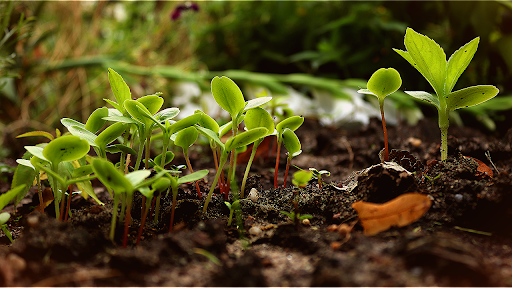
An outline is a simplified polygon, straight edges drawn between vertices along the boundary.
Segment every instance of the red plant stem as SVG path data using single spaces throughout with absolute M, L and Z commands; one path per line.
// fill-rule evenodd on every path
M 151 215 L 156 212 L 154 211 L 156 200 L 158 197 L 159 196 L 157 196 L 153 197 L 153 198 L 151 206 L 151 210 L 150 215 Z
M 190 173 L 194 173 L 194 171 L 192 167 L 191 163 L 189 159 L 188 152 L 187 153 L 183 153 L 185 154 L 185 158 L 188 168 L 190 171 Z M 199 185 L 197 181 L 193 182 L 195 183 L 196 190 L 198 194 L 198 199 L 201 200 L 202 198 L 201 191 L 199 187 Z
M 174 193 L 173 191 L 173 199 L 171 211 L 171 216 L 170 223 L 169 232 L 172 232 L 173 228 L 174 220 L 175 209 L 176 203 L 177 193 Z
M 285 173 L 284 177 L 283 188 L 286 188 L 286 183 L 289 170 L 289 168 L 291 160 L 290 158 L 287 158 L 287 161 Z
M 226 188 L 225 185 L 224 175 L 224 171 L 221 171 L 221 173 L 218 182 L 219 180 L 219 192 L 221 195 L 225 193 L 226 192 L 224 192 Z M 220 169 L 222 169 L 221 167 Z
M 131 202 L 129 199 L 130 203 L 128 205 L 126 213 L 125 222 L 124 232 L 123 239 L 123 248 L 125 248 L 127 247 L 128 235 L 129 228 L 129 224 L 131 220 Z M 128 197 L 130 197 L 129 195 Z
M 141 220 L 141 224 L 139 230 L 136 242 L 136 247 L 140 242 L 140 241 L 145 224 L 148 212 L 149 209 L 144 209 L 143 216 Z
M 279 163 L 281 144 L 278 140 L 277 144 L 276 161 L 275 169 L 274 182 L 274 188 L 276 189 L 278 188 L 277 183 L 277 179 Z
M 389 157 L 388 142 L 388 138 L 386 126 L 384 114 L 383 105 L 380 105 L 381 114 L 382 118 L 383 131 L 384 137 L 385 150 L 384 161 L 389 161 Z
M 141 210 L 141 215 L 144 213 L 146 204 L 146 196 L 142 195 L 142 199 Z

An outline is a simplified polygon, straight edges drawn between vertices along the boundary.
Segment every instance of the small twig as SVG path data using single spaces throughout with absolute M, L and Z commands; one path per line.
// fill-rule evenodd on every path
M 492 233 L 488 232 L 481 231 L 472 229 L 465 228 L 457 226 L 454 227 L 454 228 L 461 231 L 473 233 L 481 235 L 490 236 L 492 236 Z
M 493 162 L 490 155 L 490 152 L 487 150 L 485 153 L 485 155 L 495 170 L 499 175 L 500 172 L 499 171 Z

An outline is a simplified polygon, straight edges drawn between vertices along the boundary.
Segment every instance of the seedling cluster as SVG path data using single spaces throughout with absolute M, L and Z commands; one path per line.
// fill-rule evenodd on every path
M 215 100 L 220 107 L 229 113 L 231 121 L 223 125 L 199 109 L 194 114 L 177 121 L 173 120 L 181 111 L 175 107 L 162 109 L 164 102 L 160 92 L 133 100 L 129 87 L 118 73 L 109 68 L 108 78 L 116 101 L 105 99 L 113 108 L 102 107 L 95 110 L 84 123 L 68 118 L 60 119 L 68 131 L 63 134 L 57 129 L 55 135 L 42 131 L 35 131 L 23 134 L 18 137 L 41 136 L 48 138 L 49 142 L 25 147 L 27 151 L 19 163 L 13 179 L 12 190 L 0 197 L 0 209 L 14 197 L 17 205 L 33 184 L 37 185 L 41 205 L 38 210 L 43 211 L 49 201 L 43 201 L 42 190 L 42 181 L 46 181 L 52 192 L 56 219 L 65 221 L 70 214 L 70 199 L 75 189 L 103 204 L 95 194 L 90 180 L 97 179 L 103 183 L 114 201 L 110 237 L 113 242 L 117 221 L 124 221 L 123 246 L 127 246 L 134 193 L 142 193 L 142 219 L 137 240 L 138 245 L 147 217 L 153 217 L 153 222 L 158 222 L 161 198 L 172 194 L 172 204 L 169 231 L 173 229 L 179 184 L 194 183 L 198 199 L 203 199 L 201 188 L 197 181 L 207 176 L 208 170 L 194 171 L 189 158 L 189 150 L 201 134 L 207 138 L 213 154 L 216 172 L 205 199 L 202 212 L 206 213 L 217 184 L 226 201 L 232 194 L 232 202 L 225 202 L 230 211 L 229 222 L 240 207 L 239 199 L 244 197 L 247 178 L 258 147 L 266 137 L 276 136 L 276 153 L 274 187 L 279 187 L 277 182 L 281 145 L 288 150 L 284 182 L 285 187 L 291 160 L 302 152 L 301 144 L 295 132 L 305 121 L 302 116 L 289 116 L 276 123 L 270 113 L 261 107 L 268 104 L 272 109 L 272 97 L 264 96 L 246 101 L 239 87 L 228 77 L 215 77 L 211 82 L 211 91 Z M 479 38 L 475 38 L 455 52 L 447 61 L 443 49 L 431 39 L 408 28 L 404 40 L 406 51 L 394 49 L 426 78 L 434 89 L 435 95 L 422 91 L 405 91 L 413 97 L 431 103 L 439 111 L 439 125 L 441 132 L 441 160 L 447 160 L 447 132 L 449 124 L 449 111 L 479 104 L 497 95 L 499 89 L 490 85 L 473 86 L 452 92 L 457 80 L 469 64 L 477 49 Z M 377 96 L 381 110 L 385 150 L 384 161 L 389 161 L 388 140 L 383 107 L 385 98 L 399 89 L 402 83 L 400 75 L 394 68 L 378 69 L 371 77 L 366 88 L 358 92 Z M 299 189 L 303 189 L 312 177 L 317 178 L 321 189 L 323 175 L 329 176 L 329 171 L 311 169 L 295 172 L 292 182 Z M 246 149 L 249 144 L 253 144 L 251 154 L 239 190 L 234 180 L 237 153 Z M 171 165 L 175 153 L 169 147 L 180 147 L 187 165 Z M 295 211 L 285 214 L 296 221 L 305 215 L 300 215 L 295 201 Z M 5 225 L 10 215 L 2 213 L 0 217 L 0 227 L 8 234 Z M 154 142 L 162 142 L 157 150 Z M 90 156 L 91 147 L 97 156 Z M 185 166 L 189 172 L 184 175 Z M 120 159 L 116 163 L 110 159 Z

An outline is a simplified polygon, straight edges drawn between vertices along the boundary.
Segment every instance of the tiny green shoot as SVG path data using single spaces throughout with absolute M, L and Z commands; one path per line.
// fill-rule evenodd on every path
M 320 171 L 315 168 L 309 168 L 309 170 L 313 173 L 313 177 L 318 179 L 318 183 L 320 191 L 322 188 L 322 182 L 323 184 L 322 178 L 323 176 L 321 175 L 325 175 L 326 177 L 330 176 L 331 173 L 329 171 L 325 170 L 320 170 Z

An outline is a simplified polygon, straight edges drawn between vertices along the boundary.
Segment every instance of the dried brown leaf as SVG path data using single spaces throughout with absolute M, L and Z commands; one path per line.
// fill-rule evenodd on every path
M 365 235 L 370 236 L 377 234 L 388 229 L 393 226 L 403 227 L 416 221 L 424 215 L 431 205 L 431 201 L 429 197 L 425 195 L 417 193 L 405 193 L 394 199 L 382 204 L 371 203 L 362 201 L 358 201 L 352 204 L 352 208 L 356 210 L 363 227 Z

